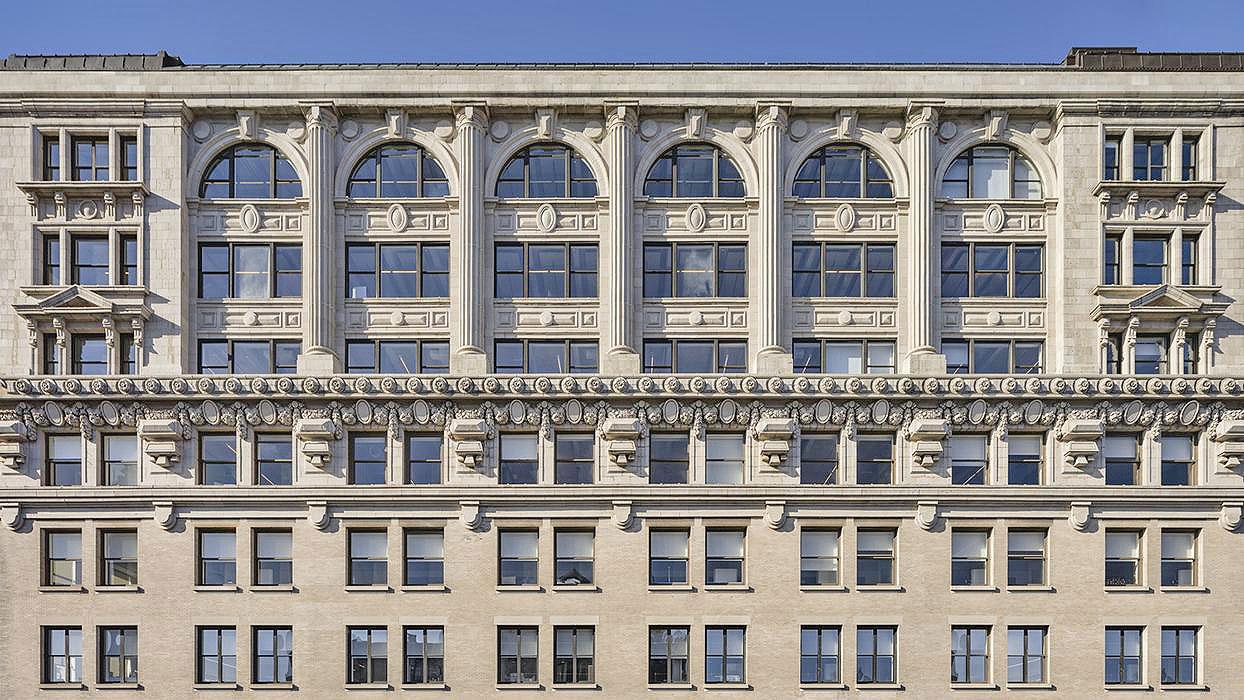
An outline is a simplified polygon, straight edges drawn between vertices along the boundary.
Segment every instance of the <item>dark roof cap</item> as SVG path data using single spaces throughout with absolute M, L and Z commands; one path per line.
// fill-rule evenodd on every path
M 71 70 L 140 71 L 179 67 L 184 65 L 181 59 L 164 51 L 153 54 L 96 54 L 30 55 L 10 54 L 3 62 L 2 70 Z
M 1139 52 L 1136 47 L 1073 47 L 1064 59 L 1064 65 L 1078 69 L 1100 71 L 1122 71 L 1223 72 L 1244 70 L 1244 52 Z

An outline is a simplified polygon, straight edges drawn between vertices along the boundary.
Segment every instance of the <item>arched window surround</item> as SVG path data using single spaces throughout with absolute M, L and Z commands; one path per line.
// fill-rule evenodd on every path
M 217 149 L 199 177 L 197 185 L 198 196 L 205 199 L 296 199 L 304 196 L 303 178 L 294 164 L 285 152 L 271 144 L 260 141 L 240 141 Z M 268 170 L 264 175 L 265 180 L 247 180 L 245 175 L 239 175 L 237 167 L 242 158 L 253 159 Z M 267 188 L 267 195 L 247 190 L 240 194 L 237 190 L 240 185 L 253 188 L 262 186 Z M 208 187 L 225 188 L 226 194 L 207 195 Z
M 708 143 L 716 146 L 732 160 L 742 176 L 745 194 L 744 199 L 754 197 L 759 190 L 759 173 L 755 162 L 745 145 L 735 137 L 729 134 L 710 129 L 698 137 L 688 137 L 682 127 L 656 138 L 640 150 L 634 171 L 630 175 L 633 179 L 635 197 L 643 198 L 644 184 L 653 165 L 672 147 L 684 144 Z
M 399 199 L 440 198 L 450 196 L 450 179 L 444 166 L 431 151 L 419 143 L 408 140 L 386 140 L 374 145 L 351 163 L 345 183 L 345 196 L 354 199 Z M 386 179 L 384 163 L 400 156 L 394 153 L 385 154 L 385 150 L 394 151 L 400 148 L 415 149 L 418 155 L 415 165 L 416 170 L 414 183 L 415 193 L 399 194 L 385 193 L 386 180 L 397 187 L 394 181 Z M 374 177 L 363 179 L 355 177 L 373 157 L 376 161 Z M 356 183 L 363 192 L 356 194 L 352 191 Z
M 560 199 L 591 199 L 601 196 L 599 178 L 586 157 L 574 146 L 557 140 L 546 139 L 526 143 L 509 154 L 504 160 L 495 178 L 491 180 L 491 195 L 503 199 L 533 199 L 537 200 Z M 550 153 L 550 160 L 564 162 L 560 178 L 563 189 L 560 194 L 546 193 L 532 194 L 531 162 L 534 152 L 542 149 L 550 152 L 561 151 L 554 156 Z M 515 177 L 510 166 L 518 164 L 521 158 L 521 176 Z M 509 192 L 502 194 L 503 186 L 508 190 L 517 185 L 521 190 L 521 194 Z M 582 170 L 576 172 L 576 165 L 581 166 Z M 576 195 L 576 185 L 580 191 Z
M 606 163 L 597 147 L 597 143 L 580 132 L 558 127 L 553 128 L 546 134 L 541 134 L 534 125 L 516 129 L 490 152 L 486 162 L 486 171 L 484 183 L 486 197 L 492 198 L 503 167 L 517 154 L 527 147 L 543 143 L 557 143 L 571 149 L 584 159 L 596 180 L 598 195 L 597 199 L 607 196 L 609 189 L 609 179 L 611 175 Z M 592 200 L 580 198 L 566 201 L 587 202 Z
M 946 174 L 955 160 L 968 149 L 978 146 L 994 144 L 1008 146 L 1027 159 L 1033 167 L 1041 185 L 1041 197 L 1034 199 L 1008 200 L 1015 201 L 1039 202 L 1054 198 L 1053 192 L 1057 182 L 1057 170 L 1053 161 L 1046 152 L 1043 142 L 1025 133 L 1009 130 L 1000 135 L 995 136 L 987 135 L 984 127 L 964 131 L 955 139 L 944 145 L 940 153 L 940 158 L 934 171 L 934 198 L 945 199 L 942 195 L 942 184 Z M 955 198 L 958 202 L 979 201 L 993 201 L 979 198 L 970 199 Z
M 860 128 L 849 137 L 837 135 L 838 129 L 834 127 L 821 130 L 822 138 L 816 138 L 816 133 L 804 138 L 789 151 L 785 175 L 783 193 L 790 193 L 794 192 L 794 183 L 799 169 L 807 159 L 822 148 L 839 144 L 860 146 L 869 149 L 881 162 L 891 179 L 894 199 L 907 198 L 909 185 L 905 160 L 892 141 L 870 130 Z M 887 201 L 875 197 L 874 201 Z
M 719 145 L 710 141 L 698 141 L 688 140 L 671 145 L 661 152 L 647 167 L 639 195 L 647 197 L 685 199 L 741 199 L 747 197 L 747 185 L 745 177 L 731 154 Z M 680 191 L 680 186 L 682 170 L 690 167 L 690 163 L 703 157 L 704 153 L 711 153 L 711 173 L 709 182 L 711 193 L 698 192 L 689 194 Z M 654 177 L 662 163 L 669 157 L 668 177 Z M 662 183 L 668 181 L 669 193 L 661 193 Z M 688 184 L 682 184 L 681 188 L 688 188 Z
M 797 161 L 792 160 L 793 169 L 785 191 L 786 195 L 810 199 L 861 199 L 882 200 L 895 198 L 898 184 L 894 168 L 886 161 L 886 157 L 874 148 L 860 141 L 854 140 L 835 139 L 821 144 L 805 154 Z M 823 161 L 817 171 L 819 179 L 820 191 L 816 194 L 797 194 L 796 187 L 801 181 L 800 174 L 806 164 L 827 150 L 836 148 L 857 148 L 861 153 L 858 183 L 860 187 L 856 194 L 851 195 L 827 193 L 826 188 L 831 184 L 827 180 L 826 165 Z M 874 162 L 881 170 L 884 177 L 870 175 L 867 165 Z M 885 194 L 869 194 L 869 187 L 877 187 L 884 185 Z

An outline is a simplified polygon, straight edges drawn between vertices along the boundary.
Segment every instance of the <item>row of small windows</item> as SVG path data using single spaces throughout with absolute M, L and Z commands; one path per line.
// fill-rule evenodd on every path
M 686 432 L 653 432 L 648 439 L 648 481 L 653 484 L 743 484 L 747 476 L 747 440 L 742 433 L 710 433 L 704 437 L 704 464 L 693 467 L 690 435 Z M 954 435 L 947 439 L 947 471 L 952 484 L 1034 486 L 1046 482 L 1046 442 L 1043 433 L 1014 433 L 1006 439 L 1006 456 L 998 463 L 990 457 L 991 437 L 981 434 Z M 197 479 L 203 485 L 250 483 L 261 486 L 294 484 L 294 442 L 289 434 L 256 433 L 250 474 L 241 474 L 237 437 L 230 433 L 204 433 L 199 436 Z M 384 434 L 361 432 L 348 435 L 347 482 L 358 485 L 443 483 L 442 434 L 410 432 L 399 446 L 402 471 L 389 480 L 389 438 Z M 797 465 L 801 484 L 826 485 L 848 483 L 839 466 L 846 460 L 847 441 L 834 432 L 807 433 L 800 438 Z M 552 464 L 545 464 L 554 484 L 591 484 L 595 481 L 597 444 L 594 434 L 559 431 L 554 435 Z M 868 432 L 849 441 L 854 453 L 854 485 L 885 485 L 897 483 L 895 436 Z M 1111 432 L 1102 439 L 1102 475 L 1107 486 L 1133 486 L 1146 484 L 1141 434 Z M 541 483 L 540 437 L 531 433 L 502 433 L 499 437 L 497 483 L 511 485 Z M 1163 486 L 1187 486 L 1197 484 L 1199 439 L 1196 434 L 1172 434 L 1159 437 L 1156 482 Z M 137 436 L 109 433 L 100 442 L 98 483 L 105 486 L 137 486 L 140 482 Z M 45 485 L 76 486 L 84 483 L 84 445 L 80 435 L 50 434 L 46 436 Z
M 133 182 L 139 180 L 139 154 L 137 133 L 117 131 L 114 139 L 108 134 L 69 134 L 63 139 L 60 134 L 43 136 L 41 144 L 41 176 L 44 181 L 59 181 L 66 174 L 62 168 L 68 166 L 67 180 L 84 182 L 120 180 Z M 62 149 L 68 152 L 67 163 L 62 164 Z
M 247 143 L 228 147 L 210 163 L 199 189 L 199 197 L 218 199 L 282 199 L 302 197 L 302 185 L 292 164 L 279 150 L 265 144 Z M 743 198 L 746 194 L 742 175 L 733 160 L 719 147 L 705 142 L 675 145 L 660 156 L 652 166 L 643 184 L 644 197 L 700 198 Z M 504 198 L 593 198 L 599 195 L 596 180 L 582 156 L 562 144 L 544 143 L 526 147 L 506 162 L 497 179 L 494 196 Z M 347 184 L 347 195 L 352 198 L 408 198 L 449 196 L 449 183 L 441 165 L 422 148 L 409 142 L 380 145 L 366 154 L 352 172 Z M 807 198 L 893 198 L 893 180 L 878 157 L 866 147 L 838 144 L 822 147 L 807 158 L 796 173 L 793 195 Z M 953 161 L 942 182 L 942 196 L 951 198 L 1040 199 L 1041 182 L 1030 162 L 1015 149 L 1001 144 L 971 147 Z M 93 151 L 84 150 L 83 178 L 93 179 Z M 56 179 L 52 174 L 45 166 L 45 179 Z M 75 150 L 75 173 L 79 168 Z M 105 165 L 102 179 L 108 179 Z

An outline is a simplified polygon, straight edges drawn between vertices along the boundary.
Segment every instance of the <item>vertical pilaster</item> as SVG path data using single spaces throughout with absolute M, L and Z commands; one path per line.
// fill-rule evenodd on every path
M 333 176 L 335 172 L 334 140 L 339 120 L 330 105 L 312 105 L 306 106 L 306 145 L 309 167 L 305 193 L 309 199 L 310 222 L 303 240 L 302 311 L 302 351 L 297 362 L 299 374 L 326 375 L 341 371 L 341 360 L 335 349 L 336 307 L 335 299 L 339 291 L 335 283 L 336 239 L 334 233 Z
M 793 358 L 783 342 L 785 314 L 783 300 L 790 285 L 781 278 L 783 201 L 783 147 L 788 121 L 787 109 L 781 104 L 760 104 L 757 109 L 756 124 L 756 154 L 759 171 L 758 224 L 750 255 L 753 271 L 750 320 L 753 330 L 751 339 L 755 352 L 754 371 L 759 374 L 790 374 L 793 370 Z
M 640 306 L 635 281 L 636 243 L 633 238 L 634 224 L 634 143 L 637 124 L 637 107 L 633 104 L 614 104 L 607 107 L 606 155 L 609 169 L 609 236 L 607 244 L 608 275 L 605 279 L 607 285 L 602 296 L 602 316 L 608 319 L 607 351 L 602 357 L 602 371 L 607 374 L 637 374 L 640 370 L 639 341 L 636 337 L 636 314 Z
M 910 170 L 910 228 L 905 257 L 907 265 L 906 329 L 909 349 L 906 358 L 906 371 L 916 374 L 938 374 L 946 372 L 945 357 L 936 353 L 933 342 L 933 326 L 936 315 L 933 308 L 932 269 L 939 257 L 934 245 L 933 214 L 935 192 L 933 152 L 938 113 L 934 107 L 925 105 L 913 105 L 908 112 L 906 137 Z
M 484 333 L 485 308 L 482 275 L 484 256 L 484 151 L 488 120 L 485 106 L 478 104 L 459 105 L 456 111 L 456 145 L 458 150 L 460 233 L 451 243 L 451 345 L 454 349 L 450 359 L 451 374 L 479 375 L 488 372 Z

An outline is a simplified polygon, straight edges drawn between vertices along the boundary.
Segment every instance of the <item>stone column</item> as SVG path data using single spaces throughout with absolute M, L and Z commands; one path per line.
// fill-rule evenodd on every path
M 484 259 L 484 185 L 485 173 L 484 152 L 488 121 L 485 107 L 480 104 L 458 105 L 456 112 L 456 140 L 459 168 L 459 203 L 460 233 L 451 243 L 451 348 L 450 369 L 453 374 L 478 375 L 488 372 L 483 325 L 487 316 L 482 270 Z
M 908 351 L 905 370 L 914 374 L 940 374 L 946 371 L 945 357 L 934 350 L 933 326 L 937 316 L 933 307 L 936 297 L 932 292 L 932 273 L 940 258 L 934 239 L 934 202 L 937 184 L 934 180 L 933 150 L 939 114 L 933 106 L 913 105 L 909 108 L 906 136 L 910 177 L 910 232 L 905 253 L 907 278 L 906 325 Z
M 306 145 L 309 167 L 308 180 L 305 184 L 305 194 L 309 197 L 310 221 L 303 239 L 302 304 L 302 351 L 296 364 L 300 374 L 326 375 L 341 372 L 341 361 L 335 345 L 336 312 L 336 297 L 341 293 L 334 281 L 337 257 L 334 227 L 333 179 L 335 171 L 334 142 L 338 120 L 330 105 L 313 104 L 306 107 Z
M 759 374 L 788 374 L 793 372 L 793 357 L 783 343 L 784 319 L 783 309 L 791 282 L 783 278 L 781 267 L 782 254 L 783 186 L 783 146 L 787 125 L 787 111 L 781 104 L 760 104 L 757 109 L 756 124 L 756 155 L 759 169 L 758 224 L 749 256 L 753 272 L 750 316 L 755 362 L 754 371 Z
M 609 235 L 606 246 L 608 264 L 601 295 L 602 315 L 607 320 L 606 352 L 602 354 L 601 371 L 606 374 L 638 374 L 640 369 L 639 341 L 636 337 L 636 315 L 642 302 L 637 293 L 635 268 L 636 246 L 634 239 L 634 143 L 637 124 L 637 108 L 635 104 L 612 104 L 607 106 L 606 156 L 609 169 Z

